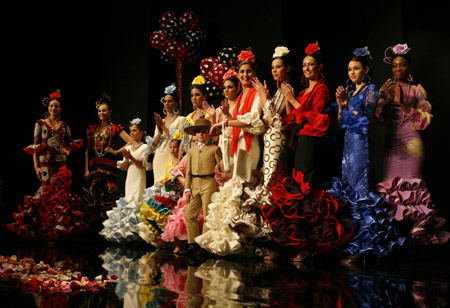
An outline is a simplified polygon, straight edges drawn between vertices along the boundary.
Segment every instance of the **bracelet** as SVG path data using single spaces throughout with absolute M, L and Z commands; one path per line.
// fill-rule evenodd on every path
M 226 121 L 225 119 L 225 127 L 228 127 L 228 120 L 229 122 L 228 118 Z

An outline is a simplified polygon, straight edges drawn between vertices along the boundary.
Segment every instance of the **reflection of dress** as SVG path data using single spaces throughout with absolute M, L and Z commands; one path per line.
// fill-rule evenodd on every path
M 78 150 L 82 145 L 82 140 L 78 140 L 73 142 L 69 127 L 66 123 L 62 122 L 58 130 L 55 130 L 43 120 L 38 120 L 35 126 L 34 136 L 39 138 L 41 143 L 29 146 L 24 149 L 26 153 L 31 155 L 35 154 L 38 156 L 39 166 L 43 172 L 41 186 L 34 196 L 25 196 L 23 205 L 19 206 L 19 211 L 13 214 L 15 222 L 8 224 L 8 229 L 16 233 L 21 236 L 32 238 L 38 237 L 56 239 L 62 236 L 73 233 L 77 231 L 84 230 L 87 226 L 83 221 L 83 213 L 79 211 L 79 206 L 81 201 L 79 197 L 70 193 L 71 177 L 71 171 L 66 168 L 66 154 L 61 150 Z
M 391 223 L 392 219 L 387 213 L 387 209 L 383 198 L 370 191 L 371 165 L 371 143 L 368 126 L 375 110 L 378 98 L 378 92 L 374 84 L 369 84 L 356 93 L 352 89 L 349 93 L 350 98 L 346 107 L 341 113 L 340 123 L 345 130 L 342 166 L 342 179 L 334 178 L 332 182 L 332 189 L 328 190 L 331 194 L 346 201 L 350 207 L 352 221 L 356 227 L 356 232 L 346 251 L 351 254 L 359 254 L 368 252 L 377 256 L 385 256 L 391 253 L 393 249 L 403 244 L 404 238 L 397 238 L 397 230 Z
M 104 150 L 108 147 L 112 147 L 119 135 L 123 130 L 122 126 L 114 124 L 109 125 L 102 136 L 98 130 L 100 125 L 90 125 L 87 131 L 87 136 L 90 141 L 88 144 L 89 174 L 89 181 L 90 185 L 88 189 L 84 187 L 85 193 L 83 199 L 87 214 L 87 220 L 93 221 L 99 218 L 102 220 L 106 217 L 106 211 L 115 206 L 115 201 L 120 198 L 120 194 L 116 183 L 117 175 L 116 158 L 114 154 L 109 153 Z
M 273 186 L 281 183 L 282 179 L 287 176 L 287 169 L 285 165 L 288 142 L 288 137 L 283 118 L 285 114 L 286 99 L 278 90 L 273 98 L 266 102 L 264 110 L 264 119 L 267 129 L 264 135 L 264 143 L 263 166 L 261 171 L 263 175 L 263 181 L 257 187 L 246 187 L 244 190 L 249 197 L 243 204 L 239 215 L 233 218 L 230 225 L 234 231 L 241 235 L 241 240 L 248 237 L 253 238 L 261 238 L 265 239 L 269 237 L 270 228 L 261 215 L 261 206 L 271 203 L 270 198 L 270 191 Z M 271 125 L 268 124 L 273 121 Z
M 319 83 L 308 93 L 300 92 L 298 99 L 300 103 L 299 107 L 285 117 L 286 123 L 293 126 L 291 138 L 291 147 L 296 147 L 294 168 L 292 176 L 284 178 L 282 183 L 272 187 L 272 203 L 263 206 L 262 212 L 272 231 L 271 236 L 274 241 L 284 246 L 293 246 L 299 249 L 314 252 L 322 252 L 347 242 L 352 234 L 353 228 L 351 222 L 344 218 L 345 205 L 321 189 L 310 187 L 310 183 L 316 183 L 316 166 L 315 158 L 321 138 L 329 126 L 329 116 L 323 113 L 325 108 L 328 104 L 329 96 L 328 88 L 323 84 Z
M 219 192 L 213 194 L 211 198 L 212 202 L 209 206 L 208 215 L 205 219 L 206 226 L 208 231 L 202 234 L 195 239 L 200 246 L 209 251 L 220 255 L 235 254 L 241 251 L 241 246 L 238 235 L 229 228 L 229 224 L 232 218 L 239 214 L 239 210 L 242 204 L 241 198 L 242 192 L 242 184 L 246 181 L 250 181 L 252 177 L 251 171 L 256 169 L 259 159 L 260 151 L 258 137 L 253 135 L 262 134 L 265 129 L 264 124 L 260 117 L 261 112 L 259 98 L 256 94 L 256 90 L 252 87 L 246 96 L 251 98 L 251 94 L 255 95 L 249 112 L 240 115 L 239 111 L 245 103 L 240 104 L 240 98 L 237 100 L 234 112 L 236 119 L 242 122 L 250 125 L 248 128 L 236 130 L 234 128 L 233 135 L 237 131 L 239 135 L 237 142 L 237 151 L 232 155 L 233 163 L 233 177 L 229 180 L 221 187 Z M 253 136 L 251 140 L 245 137 L 244 131 L 249 133 Z M 246 142 L 250 144 L 250 148 L 248 150 Z
M 124 148 L 130 151 L 131 155 L 137 160 L 141 162 L 146 169 L 139 169 L 133 162 L 129 161 L 125 186 L 125 197 L 120 199 L 116 202 L 117 206 L 111 210 L 107 211 L 108 219 L 103 222 L 104 229 L 99 233 L 108 240 L 119 242 L 130 242 L 140 240 L 137 224 L 141 222 L 140 214 L 140 206 L 143 198 L 143 194 L 146 186 L 146 171 L 152 166 L 147 161 L 149 153 L 148 145 L 142 144 L 135 150 L 132 147 L 132 145 L 128 145 Z M 117 165 L 123 165 L 122 160 Z
M 153 164 L 154 184 L 162 180 L 165 174 L 165 169 L 168 162 L 172 160 L 172 156 L 170 153 L 170 139 L 171 138 L 162 133 L 160 142 L 158 147 L 155 151 L 153 160 Z M 171 134 L 174 131 L 183 132 L 184 123 L 186 118 L 182 116 L 178 116 L 171 121 L 167 126 Z M 155 128 L 155 132 L 154 137 L 157 133 L 157 128 Z
M 424 156 L 424 147 L 419 131 L 427 128 L 432 119 L 431 106 L 427 100 L 427 94 L 421 85 L 416 86 L 409 83 L 398 83 L 402 90 L 404 104 L 411 108 L 410 114 L 406 114 L 398 103 L 399 99 L 397 95 L 393 96 L 383 86 L 380 90 L 380 98 L 376 114 L 377 119 L 383 124 L 388 124 L 385 147 L 384 166 L 384 182 L 377 185 L 377 191 L 383 195 L 393 208 L 389 214 L 398 221 L 409 220 L 413 221 L 414 225 L 410 231 L 410 236 L 423 244 L 443 244 L 450 238 L 450 233 L 441 229 L 446 220 L 436 215 L 436 205 L 431 201 L 430 193 L 421 179 Z

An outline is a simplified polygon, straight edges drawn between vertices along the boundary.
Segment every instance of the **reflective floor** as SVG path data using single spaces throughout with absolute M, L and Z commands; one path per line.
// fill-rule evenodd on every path
M 92 279 L 100 275 L 117 278 L 115 282 L 95 291 L 65 293 L 51 292 L 30 292 L 17 279 L 2 277 L 0 283 L 0 307 L 219 307 L 223 308 L 230 307 L 448 307 L 450 303 L 450 257 L 448 245 L 439 247 L 405 247 L 393 256 L 381 259 L 366 258 L 359 260 L 354 267 L 345 267 L 339 264 L 340 253 L 331 253 L 311 256 L 302 263 L 292 263 L 284 251 L 273 263 L 255 259 L 202 257 L 194 259 L 173 255 L 169 249 L 156 250 L 143 244 L 126 246 L 114 245 L 93 235 L 49 243 L 24 240 L 12 236 L 1 240 L 0 255 L 5 256 L 16 255 L 18 259 L 27 257 L 57 267 L 77 270 Z

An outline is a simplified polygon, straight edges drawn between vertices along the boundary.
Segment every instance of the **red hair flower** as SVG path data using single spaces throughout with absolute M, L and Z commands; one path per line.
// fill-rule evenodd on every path
M 313 54 L 319 50 L 319 46 L 315 43 L 311 43 L 306 47 L 305 52 L 307 54 Z
M 253 62 L 255 59 L 255 55 L 250 51 L 241 51 L 241 53 L 237 56 L 239 62 L 248 61 Z
M 49 96 L 50 99 L 56 98 L 60 98 L 61 96 L 60 91 L 58 88 L 56 91 L 51 93 Z

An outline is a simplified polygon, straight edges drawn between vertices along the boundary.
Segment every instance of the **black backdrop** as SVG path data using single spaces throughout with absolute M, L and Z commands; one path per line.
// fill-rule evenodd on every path
M 248 1 L 233 5 L 229 2 L 195 1 L 156 3 L 152 1 L 139 5 L 75 5 L 66 7 L 26 5 L 4 11 L 3 28 L 4 74 L 2 109 L 1 113 L 2 149 L 0 176 L 3 183 L 1 195 L 2 216 L 0 232 L 6 234 L 5 223 L 12 220 L 11 214 L 22 201 L 24 194 L 33 194 L 39 185 L 33 170 L 32 159 L 21 150 L 32 142 L 34 123 L 45 111 L 39 101 L 56 88 L 61 88 L 65 101 L 63 105 L 63 120 L 69 124 L 74 138 L 84 138 L 87 125 L 96 123 L 97 117 L 94 103 L 104 90 L 111 95 L 113 107 L 113 121 L 126 126 L 131 119 L 141 117 L 150 133 L 154 130 L 153 112 L 162 112 L 162 106 L 159 102 L 164 87 L 175 81 L 175 67 L 160 60 L 160 52 L 150 47 L 149 35 L 160 27 L 158 21 L 160 14 L 169 10 L 179 15 L 185 11 L 194 11 L 199 17 L 199 26 L 207 31 L 206 43 L 200 51 L 200 59 L 217 55 L 223 47 L 235 46 L 241 50 L 251 46 L 258 59 L 258 78 L 270 81 L 270 58 L 276 45 L 287 45 L 293 53 L 295 77 L 294 84 L 298 84 L 303 50 L 308 43 L 318 41 L 325 58 L 325 76 L 331 93 L 347 80 L 347 61 L 354 48 L 368 46 L 372 54 L 373 82 L 379 86 L 390 76 L 390 66 L 381 62 L 386 46 L 406 42 L 412 47 L 411 54 L 414 60 L 413 72 L 416 82 L 421 83 L 428 92 L 434 115 L 433 123 L 423 134 L 426 150 L 426 159 L 423 176 L 442 215 L 450 219 L 446 190 L 450 187 L 449 174 L 448 115 L 450 110 L 448 102 L 449 69 L 448 52 L 450 48 L 449 27 L 446 6 L 440 2 L 384 1 L 358 3 L 342 1 L 333 3 L 293 1 Z M 372 129 L 375 145 L 374 181 L 381 180 L 384 129 L 373 123 Z M 183 114 L 189 113 L 192 109 L 189 99 L 188 84 L 199 72 L 198 62 L 183 64 Z M 69 157 L 69 167 L 73 172 L 73 192 L 80 193 L 82 184 L 84 151 L 80 150 Z M 119 183 L 122 190 L 126 174 L 121 172 Z M 148 183 L 154 182 L 149 171 Z

